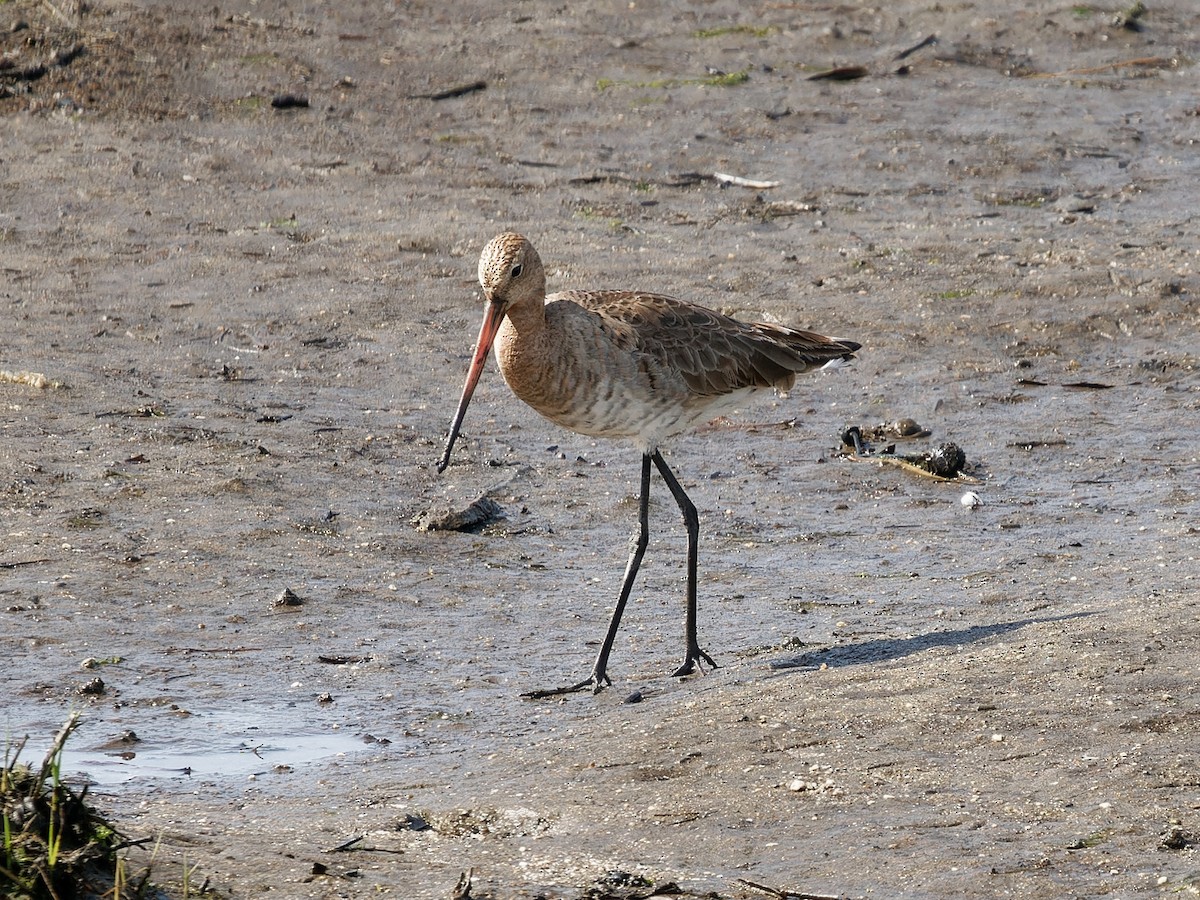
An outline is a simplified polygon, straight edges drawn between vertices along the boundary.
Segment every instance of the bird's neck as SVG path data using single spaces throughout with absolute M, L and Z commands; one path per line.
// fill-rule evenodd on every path
M 544 294 L 535 300 L 531 299 L 511 306 L 508 310 L 506 316 L 507 320 L 506 324 L 516 334 L 509 337 L 518 337 L 523 340 L 529 340 L 544 332 L 546 328 L 546 322 L 544 300 Z

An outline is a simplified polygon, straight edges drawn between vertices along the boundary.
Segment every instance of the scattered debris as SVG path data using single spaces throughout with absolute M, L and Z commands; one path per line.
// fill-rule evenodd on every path
M 336 537 L 340 533 L 336 523 L 339 513 L 331 509 L 318 517 L 302 520 L 292 524 L 296 530 L 327 537 Z
M 61 389 L 65 386 L 63 382 L 49 379 L 44 374 L 25 370 L 17 371 L 0 370 L 0 382 L 25 385 L 31 387 L 41 389 Z
M 868 441 L 879 441 L 900 439 L 923 438 L 931 435 L 931 431 L 918 424 L 915 420 L 906 417 L 890 422 L 881 422 L 877 426 L 861 428 L 861 439 Z
M 945 443 L 923 454 L 918 455 L 915 459 L 909 456 L 908 461 L 920 466 L 936 476 L 949 479 L 957 476 L 965 465 L 967 459 L 964 452 L 956 443 Z
M 168 414 L 162 406 L 150 403 L 131 409 L 119 409 L 95 413 L 95 418 L 117 417 L 132 418 L 166 418 Z
M 780 900 L 839 900 L 837 895 L 816 894 L 808 892 L 785 889 L 781 890 L 748 880 L 739 878 L 738 882 L 756 890 L 760 891 Z
M 976 509 L 985 504 L 978 494 L 972 491 L 966 491 L 960 498 L 960 504 L 969 509 Z
M 438 813 L 429 812 L 425 817 L 432 831 L 445 837 L 490 836 L 500 838 L 516 836 L 528 836 L 544 834 L 549 827 L 547 819 L 530 809 L 517 807 L 504 809 L 486 808 L 471 809 L 457 808 Z
M 404 817 L 396 826 L 397 830 L 408 830 L 418 832 L 429 830 L 431 827 L 424 817 L 417 814 L 408 813 Z
M 103 665 L 115 665 L 123 662 L 124 658 L 118 655 L 103 658 L 89 657 L 82 661 L 81 668 L 88 669 L 96 669 Z
M 1113 26 L 1136 32 L 1141 31 L 1144 27 L 1141 21 L 1148 11 L 1144 3 L 1139 0 L 1131 6 L 1115 15 L 1113 21 Z
M 1200 846 L 1200 834 L 1193 832 L 1185 831 L 1180 820 L 1172 820 L 1163 835 L 1159 846 L 1159 850 L 1186 850 Z
M 483 494 L 464 509 L 460 510 L 429 510 L 419 515 L 413 523 L 419 532 L 444 531 L 476 532 L 486 526 L 506 517 L 503 509 L 498 503 Z
M 591 900 L 637 900 L 663 894 L 665 886 L 655 886 L 653 882 L 646 878 L 623 870 L 613 869 L 596 878 L 584 891 L 583 896 Z M 651 889 L 647 894 L 646 889 Z
M 275 599 L 271 605 L 276 608 L 285 607 L 297 607 L 303 605 L 304 600 L 289 588 L 285 588 Z
M 895 445 L 891 444 L 876 453 L 866 442 L 863 430 L 858 426 L 850 426 L 841 434 L 842 445 L 851 451 L 844 457 L 859 461 L 876 461 L 898 466 L 912 473 L 942 481 L 952 481 L 975 484 L 980 482 L 965 473 L 966 455 L 959 445 L 952 442 L 946 442 L 923 453 L 899 455 L 895 451 Z M 902 420 L 892 425 L 910 422 L 912 420 Z
M 77 694 L 83 696 L 98 696 L 104 694 L 106 687 L 104 682 L 99 676 L 79 686 L 76 690 Z

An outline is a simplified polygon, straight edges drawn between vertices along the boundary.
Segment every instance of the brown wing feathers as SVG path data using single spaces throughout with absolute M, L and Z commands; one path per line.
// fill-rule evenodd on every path
M 791 387 L 795 375 L 839 358 L 850 358 L 860 345 L 849 341 L 838 341 L 810 332 L 764 323 L 744 323 L 711 310 L 661 295 L 616 291 L 568 292 L 556 296 L 576 303 L 601 316 L 612 331 L 636 340 L 637 350 L 680 373 L 690 389 L 700 395 L 715 396 L 746 387 Z

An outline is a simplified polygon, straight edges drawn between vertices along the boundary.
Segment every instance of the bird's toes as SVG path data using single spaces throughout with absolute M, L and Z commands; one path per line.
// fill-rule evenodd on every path
M 718 667 L 711 657 L 703 650 L 697 648 L 689 651 L 682 665 L 673 673 L 671 677 L 683 677 L 694 673 L 705 674 L 701 661 L 707 663 L 710 668 L 714 669 Z

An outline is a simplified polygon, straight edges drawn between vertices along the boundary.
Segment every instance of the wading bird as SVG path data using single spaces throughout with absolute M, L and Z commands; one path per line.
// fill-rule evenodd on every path
M 637 291 L 566 291 L 547 296 L 544 268 L 536 250 L 524 236 L 509 232 L 493 237 L 481 254 L 478 273 L 487 306 L 459 404 L 437 470 L 444 471 L 493 343 L 503 377 L 518 397 L 549 420 L 586 436 L 631 438 L 642 454 L 638 528 L 610 624 L 589 677 L 573 685 L 526 694 L 539 698 L 593 688 L 596 693 L 611 682 L 607 672 L 609 656 L 648 541 L 648 507 L 652 463 L 660 474 L 682 512 L 688 536 L 684 660 L 674 674 L 681 677 L 714 660 L 699 646 L 697 634 L 697 547 L 699 527 L 697 510 L 661 454 L 659 445 L 668 438 L 735 408 L 756 390 L 791 388 L 798 374 L 852 357 L 860 343 L 771 324 L 743 322 L 673 297 Z

